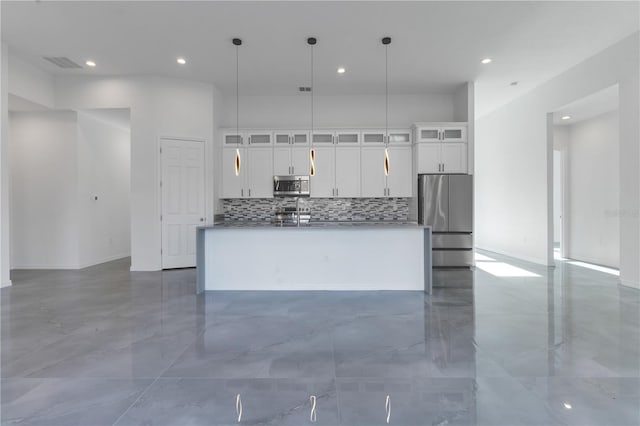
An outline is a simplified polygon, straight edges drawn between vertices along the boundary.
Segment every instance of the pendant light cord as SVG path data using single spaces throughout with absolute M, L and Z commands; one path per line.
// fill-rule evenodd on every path
M 236 47 L 236 133 L 237 149 L 239 146 L 239 142 L 240 138 L 239 133 L 239 49 L 237 44 Z
M 311 141 L 311 145 L 313 148 L 313 141 L 314 119 L 314 90 L 315 92 L 314 83 L 314 47 L 315 46 L 311 45 L 311 53 L 310 57 L 311 67 L 311 136 L 310 134 Z
M 385 47 L 385 133 L 386 139 L 385 146 L 389 147 L 388 146 L 389 141 L 388 128 L 388 43 Z

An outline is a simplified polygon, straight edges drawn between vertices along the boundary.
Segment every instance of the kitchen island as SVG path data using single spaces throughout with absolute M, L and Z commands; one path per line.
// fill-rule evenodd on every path
M 431 228 L 413 223 L 366 222 L 335 222 L 313 223 L 303 226 L 279 226 L 262 222 L 225 222 L 217 225 L 198 227 L 196 232 L 197 291 L 214 290 L 416 290 L 431 293 Z

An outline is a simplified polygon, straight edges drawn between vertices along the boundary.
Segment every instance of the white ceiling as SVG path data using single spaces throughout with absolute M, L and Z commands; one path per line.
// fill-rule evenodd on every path
M 446 92 L 466 81 L 477 81 L 476 103 L 478 116 L 507 102 L 639 29 L 638 2 L 589 1 L 405 2 L 336 2 L 330 1 L 236 2 L 104 2 L 2 1 L 2 38 L 15 54 L 47 71 L 57 74 L 151 74 L 211 82 L 228 95 L 235 92 L 235 50 L 231 37 L 241 37 L 245 43 L 240 49 L 241 94 L 296 94 L 298 86 L 309 84 L 309 51 L 305 37 L 315 36 L 319 39 L 315 49 L 316 95 L 378 93 L 384 92 L 384 51 L 379 38 L 388 35 L 394 39 L 389 49 L 390 93 Z M 95 69 L 62 70 L 42 60 L 41 56 L 66 56 L 81 64 L 89 57 L 99 63 Z M 189 63 L 181 68 L 175 62 L 176 56 L 184 56 Z M 481 65 L 479 60 L 488 56 L 495 59 L 491 65 Z M 348 72 L 341 76 L 336 73 L 337 66 L 345 66 Z
M 614 85 L 571 103 L 554 112 L 554 124 L 559 125 L 571 125 L 597 116 L 609 112 L 614 111 L 619 109 L 619 85 Z M 562 120 L 561 116 L 570 116 L 570 120 Z

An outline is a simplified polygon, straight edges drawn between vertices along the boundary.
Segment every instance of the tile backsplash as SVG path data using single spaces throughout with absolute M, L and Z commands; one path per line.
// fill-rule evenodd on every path
M 366 220 L 387 221 L 407 221 L 409 217 L 409 198 L 302 198 L 300 202 L 300 207 L 310 207 L 312 220 L 327 221 L 361 221 Z M 225 220 L 236 221 L 270 221 L 277 207 L 296 207 L 294 198 L 277 197 L 279 198 L 255 199 L 223 199 Z

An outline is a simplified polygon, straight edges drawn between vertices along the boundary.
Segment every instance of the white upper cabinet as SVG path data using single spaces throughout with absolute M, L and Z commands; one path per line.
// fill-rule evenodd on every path
M 361 196 L 369 198 L 376 197 L 382 197 L 386 196 L 386 177 L 384 171 L 384 146 L 378 147 L 363 147 L 361 150 Z
M 251 198 L 273 198 L 273 157 L 273 153 L 272 149 L 266 148 L 254 148 L 246 150 L 247 159 L 246 164 L 246 169 L 247 181 L 244 196 Z
M 332 145 L 327 147 L 314 147 L 315 153 L 315 175 L 310 177 L 310 196 L 318 198 L 327 198 L 335 196 L 335 188 L 334 184 L 335 178 L 335 150 Z
M 229 147 L 222 150 L 222 198 L 273 198 L 273 150 L 269 148 L 254 148 L 250 149 L 242 148 L 236 149 L 240 154 L 240 170 L 237 176 L 235 172 L 235 168 L 236 148 Z
M 441 147 L 442 149 L 441 153 L 442 173 L 467 173 L 467 147 L 465 143 L 443 143 Z
M 241 164 L 239 176 L 235 174 L 235 168 L 236 148 L 223 148 L 222 153 L 222 198 L 243 198 L 245 194 L 244 194 L 246 170 L 246 149 L 240 148 L 237 150 L 240 152 Z
M 361 151 L 361 197 L 412 197 L 413 170 L 412 153 L 411 147 L 389 147 L 389 175 L 385 176 L 384 165 L 385 149 L 383 145 L 382 147 L 363 147 Z
M 362 146 L 380 145 L 385 143 L 385 130 L 366 130 L 362 132 Z
M 335 143 L 335 136 L 334 132 L 314 132 L 312 136 L 312 142 L 315 146 L 315 144 L 319 144 L 326 145 L 331 144 L 331 145 Z
M 301 146 L 302 145 L 309 145 L 309 132 L 303 131 L 274 131 L 273 134 L 273 141 L 276 146 L 291 145 Z
M 273 150 L 273 175 L 288 175 L 292 174 L 291 148 L 287 145 L 281 147 L 276 144 Z
M 447 173 L 456 174 L 460 173 L 467 174 L 467 147 L 465 143 L 458 143 L 450 142 L 434 144 L 429 143 L 419 144 L 415 146 L 417 171 L 418 174 L 430 174 Z
M 467 123 L 429 123 L 421 124 L 419 123 L 414 125 L 414 142 L 467 142 Z
M 359 145 L 360 141 L 360 131 L 337 131 L 335 137 L 335 143 L 340 146 L 353 145 Z
M 414 149 L 416 157 L 417 171 L 418 174 L 434 174 L 441 173 L 441 144 L 425 144 L 417 144 Z
M 413 172 L 412 163 L 412 150 L 410 146 L 404 147 L 397 147 L 389 146 L 389 173 L 387 177 L 387 188 L 386 195 L 390 197 L 412 197 Z
M 388 129 L 388 141 L 390 146 L 395 145 L 409 145 L 412 141 L 412 133 L 410 129 Z M 384 144 L 387 140 L 386 135 L 386 131 L 383 129 L 379 129 L 375 130 L 366 130 L 362 131 L 362 146 L 368 146 Z
M 310 172 L 310 148 L 302 146 L 301 147 L 295 146 L 291 148 L 291 174 L 296 175 L 308 175 Z
M 223 132 L 223 145 L 226 147 L 243 145 L 246 144 L 246 133 L 242 131 L 238 132 L 232 131 Z
M 337 147 L 335 150 L 335 197 L 354 198 L 361 196 L 360 171 L 360 148 L 356 147 Z
M 272 143 L 273 133 L 269 131 L 252 131 L 247 133 L 247 140 L 249 145 L 254 146 L 262 146 L 267 147 L 273 144 Z
M 388 134 L 389 142 L 388 140 L 390 146 L 397 145 L 407 145 L 411 144 L 412 140 L 412 133 L 410 129 L 389 129 Z

